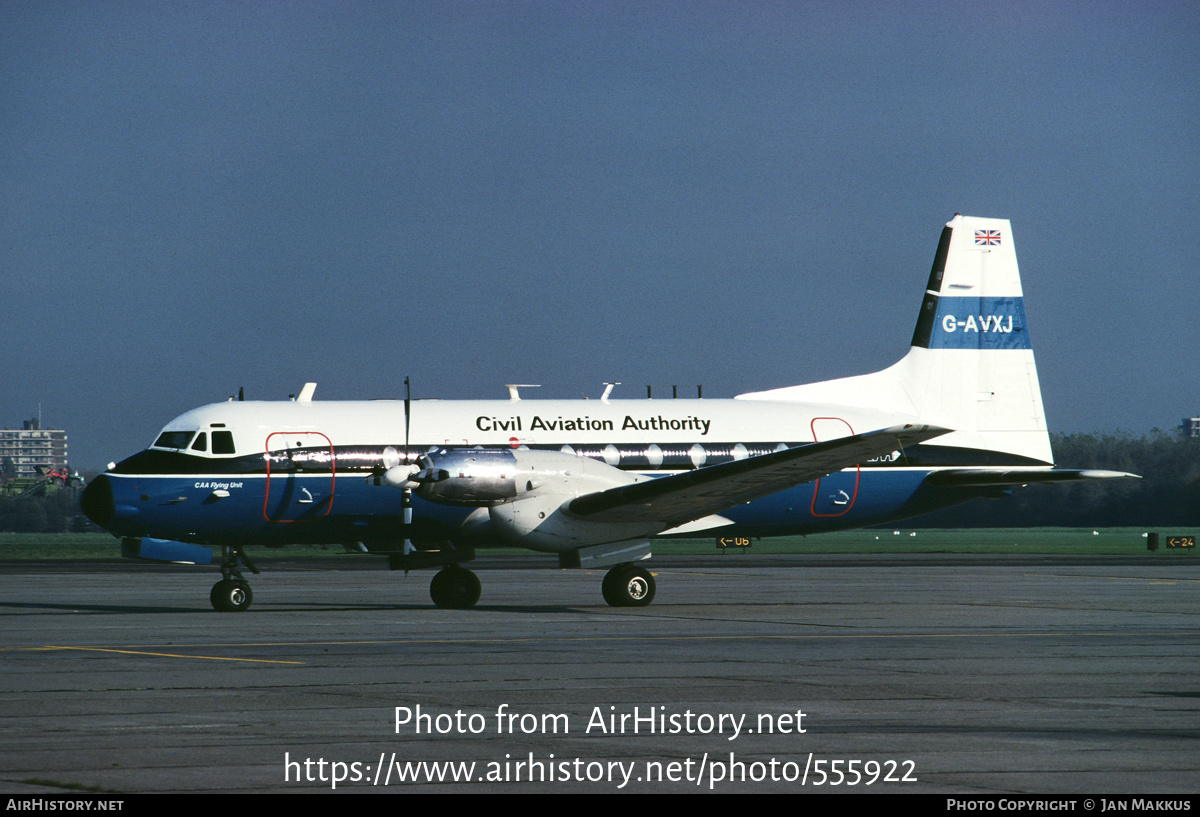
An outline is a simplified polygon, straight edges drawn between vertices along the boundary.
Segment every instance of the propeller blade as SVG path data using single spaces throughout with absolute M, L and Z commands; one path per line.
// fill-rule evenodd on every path
M 412 501 L 413 491 L 406 478 L 406 485 L 403 490 L 402 495 L 403 521 L 405 536 L 403 544 L 403 554 L 407 555 L 416 550 L 408 534 L 412 523 Z M 409 451 L 411 416 L 411 385 L 407 375 L 405 379 L 406 393 L 404 405 L 405 417 L 405 434 L 404 461 L 406 465 L 406 471 L 411 471 L 412 467 L 408 465 L 409 461 Z

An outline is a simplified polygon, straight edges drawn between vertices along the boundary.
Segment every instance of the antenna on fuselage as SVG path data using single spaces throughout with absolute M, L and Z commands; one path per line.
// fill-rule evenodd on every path
M 506 384 L 506 388 L 508 389 L 510 400 L 515 402 L 521 400 L 518 389 L 523 388 L 536 388 L 540 387 L 540 384 Z

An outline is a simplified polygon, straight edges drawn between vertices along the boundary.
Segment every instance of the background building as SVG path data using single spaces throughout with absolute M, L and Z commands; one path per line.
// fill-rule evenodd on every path
M 26 478 L 38 476 L 37 467 L 42 466 L 52 469 L 66 469 L 68 464 L 67 433 L 61 430 L 43 430 L 38 417 L 24 422 L 22 430 L 0 430 L 0 468 L 6 478 Z
M 1192 418 L 1184 418 L 1181 428 L 1182 432 L 1185 437 L 1200 437 L 1200 417 L 1194 417 Z

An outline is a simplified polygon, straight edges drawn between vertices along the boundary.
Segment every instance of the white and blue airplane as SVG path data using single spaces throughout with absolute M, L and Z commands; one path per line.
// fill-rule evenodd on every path
M 352 551 L 388 556 L 393 569 L 440 567 L 430 586 L 438 607 L 470 608 L 481 596 L 478 577 L 462 566 L 482 547 L 517 546 L 558 555 L 563 567 L 612 566 L 603 580 L 603 597 L 612 606 L 643 606 L 655 596 L 654 577 L 639 561 L 650 556 L 653 538 L 674 536 L 761 537 L 815 533 L 891 522 L 1029 484 L 1133 476 L 1120 472 L 1054 469 L 1009 221 L 956 216 L 942 231 L 909 351 L 897 364 L 876 373 L 739 395 L 733 399 L 623 400 L 522 400 L 514 387 L 509 401 L 317 401 L 312 382 L 288 402 L 226 401 L 194 409 L 169 422 L 149 448 L 111 467 L 86 488 L 81 505 L 89 518 L 121 539 L 124 556 L 205 565 L 219 548 L 222 577 L 209 596 L 217 611 L 248 609 L 253 595 L 240 567 L 259 572 L 244 550 L 248 545 L 339 544 Z

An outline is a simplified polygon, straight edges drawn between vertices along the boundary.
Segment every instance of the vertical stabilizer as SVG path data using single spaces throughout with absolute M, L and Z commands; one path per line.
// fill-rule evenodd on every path
M 925 421 L 956 430 L 940 440 L 937 444 L 1003 453 L 1011 463 L 1052 463 L 1052 457 L 1027 323 L 1011 227 L 1007 220 L 955 216 L 942 233 L 908 354 L 894 366 L 873 374 L 743 395 L 739 399 L 815 402 L 913 414 Z

